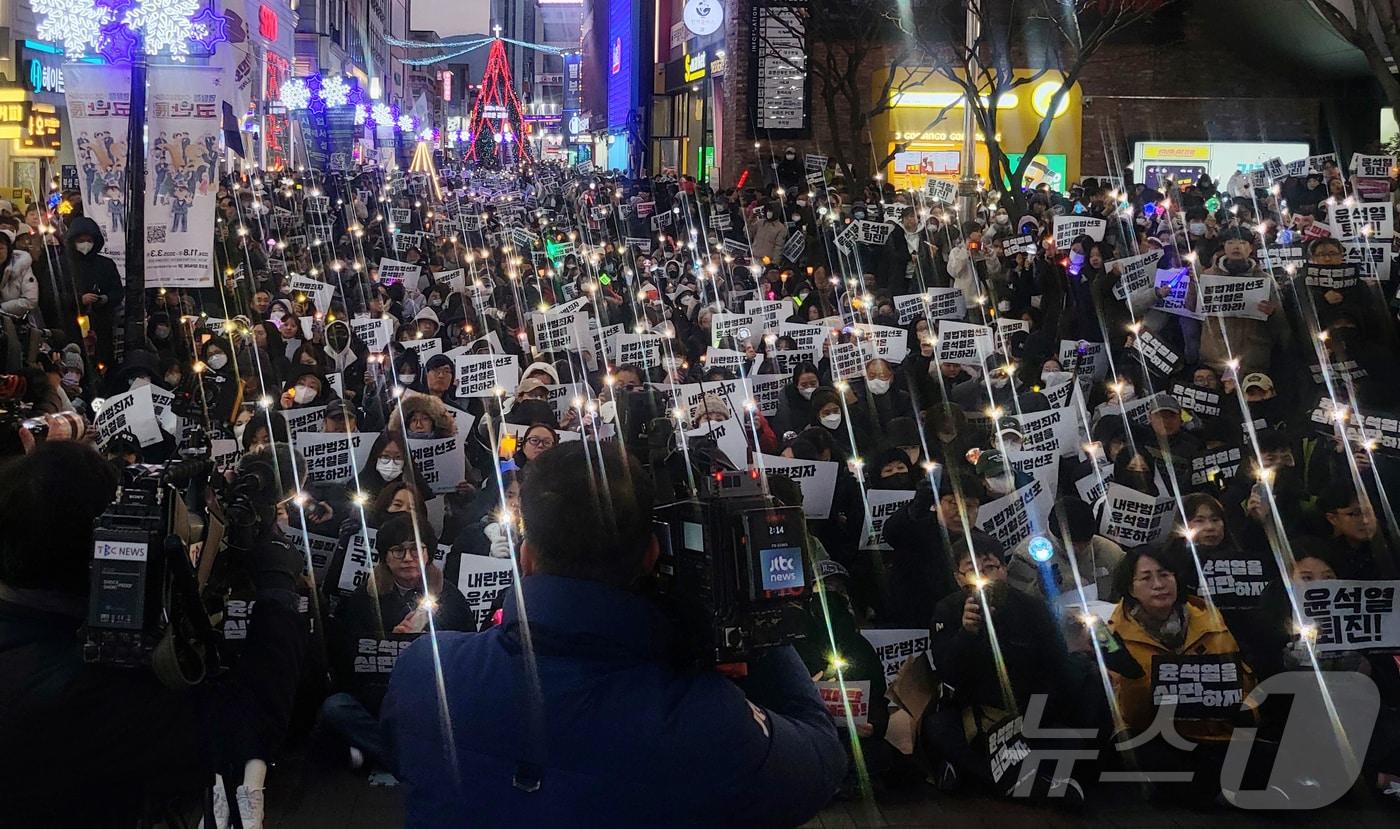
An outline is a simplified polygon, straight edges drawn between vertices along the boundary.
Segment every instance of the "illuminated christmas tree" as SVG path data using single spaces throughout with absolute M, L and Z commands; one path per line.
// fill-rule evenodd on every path
M 524 123 L 521 103 L 513 87 L 513 82 L 499 26 L 497 26 L 482 79 L 480 92 L 473 107 L 468 124 L 466 161 L 495 170 L 531 159 L 528 142 L 524 140 Z

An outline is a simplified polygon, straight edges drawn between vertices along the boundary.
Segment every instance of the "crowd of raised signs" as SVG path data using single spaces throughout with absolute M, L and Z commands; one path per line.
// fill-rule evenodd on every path
M 149 292 L 144 343 L 121 338 L 121 288 L 91 254 L 65 257 L 84 225 L 40 217 L 7 248 L 3 295 L 11 358 L 25 363 L 36 413 L 74 410 L 91 419 L 100 448 L 117 463 L 170 459 L 191 424 L 207 429 L 217 463 L 288 441 L 306 458 L 306 501 L 290 514 L 331 614 L 329 664 L 346 738 L 373 755 L 345 708 L 374 715 L 400 644 L 425 630 L 412 530 L 430 538 L 439 629 L 478 629 L 511 579 L 521 470 L 564 440 L 617 440 L 620 391 L 652 391 L 681 440 L 713 442 L 734 466 L 790 477 L 800 488 L 828 597 L 837 595 L 839 661 L 820 645 L 802 649 L 811 669 L 856 688 L 862 738 L 912 754 L 946 785 L 969 775 L 1001 786 L 1025 745 L 1014 726 L 1033 694 L 1049 694 L 1057 721 L 1142 732 L 1172 702 L 1178 730 L 1196 745 L 1217 745 L 1242 723 L 1281 729 L 1267 708 L 1240 705 L 1253 685 L 1281 672 L 1314 668 L 1366 672 L 1381 691 L 1381 728 L 1393 728 L 1400 699 L 1397 529 L 1388 495 L 1400 452 L 1400 376 L 1395 359 L 1393 157 L 1271 159 L 1220 184 L 1204 178 L 1160 188 L 1088 178 L 1069 192 L 981 193 L 976 215 L 958 216 L 952 185 L 935 180 L 916 192 L 843 180 L 822 157 L 789 153 L 766 170 L 762 187 L 712 189 L 688 179 L 636 179 L 542 164 L 525 173 L 461 169 L 447 160 L 435 172 L 317 171 L 226 178 L 218 191 L 216 288 Z M 1398 744 L 1377 738 L 1364 758 L 1367 781 L 1400 797 Z M 178 418 L 173 401 L 193 388 L 193 408 Z M 39 276 L 16 274 L 18 248 Z M 80 330 L 68 294 L 89 314 Z

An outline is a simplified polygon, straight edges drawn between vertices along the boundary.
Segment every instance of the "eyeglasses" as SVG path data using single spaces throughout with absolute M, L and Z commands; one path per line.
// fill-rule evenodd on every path
M 534 448 L 541 449 L 546 449 L 551 448 L 555 445 L 556 441 L 550 438 L 533 436 L 525 439 L 524 443 Z
M 400 561 L 406 560 L 411 557 L 422 559 L 426 558 L 426 547 L 415 544 L 406 544 L 392 547 L 388 549 L 387 554 L 390 559 Z

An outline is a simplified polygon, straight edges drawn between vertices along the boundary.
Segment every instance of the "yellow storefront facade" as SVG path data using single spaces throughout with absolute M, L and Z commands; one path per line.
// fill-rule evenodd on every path
M 929 176 L 956 181 L 960 175 L 963 145 L 963 119 L 962 92 L 955 84 L 924 69 L 898 69 L 889 96 L 890 107 L 870 121 L 871 141 L 878 156 L 890 159 L 881 172 L 898 188 L 921 188 Z M 1027 184 L 1031 187 L 1043 182 L 1060 191 L 1079 180 L 1081 173 L 1082 91 L 1077 84 L 1071 87 L 1054 116 L 1044 145 L 1027 170 Z M 1015 151 L 1026 146 L 1037 131 L 1064 79 L 1059 73 L 1046 73 L 999 97 L 998 133 L 1003 150 L 1012 154 L 1013 165 L 1019 158 Z M 988 153 L 979 133 L 975 156 L 975 169 L 984 182 L 990 181 Z M 873 95 L 884 94 L 888 73 L 877 73 L 873 80 Z M 1017 78 L 1031 78 L 1034 70 L 1013 70 Z M 923 78 L 929 78 L 918 84 L 900 83 L 905 78 Z

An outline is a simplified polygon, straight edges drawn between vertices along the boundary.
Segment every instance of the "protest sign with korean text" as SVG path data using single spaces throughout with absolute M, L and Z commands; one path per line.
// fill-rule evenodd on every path
M 826 461 L 809 461 L 755 453 L 754 464 L 765 470 L 766 474 L 786 477 L 798 484 L 802 491 L 804 512 L 808 518 L 820 519 L 829 517 L 838 471 L 838 463 Z

